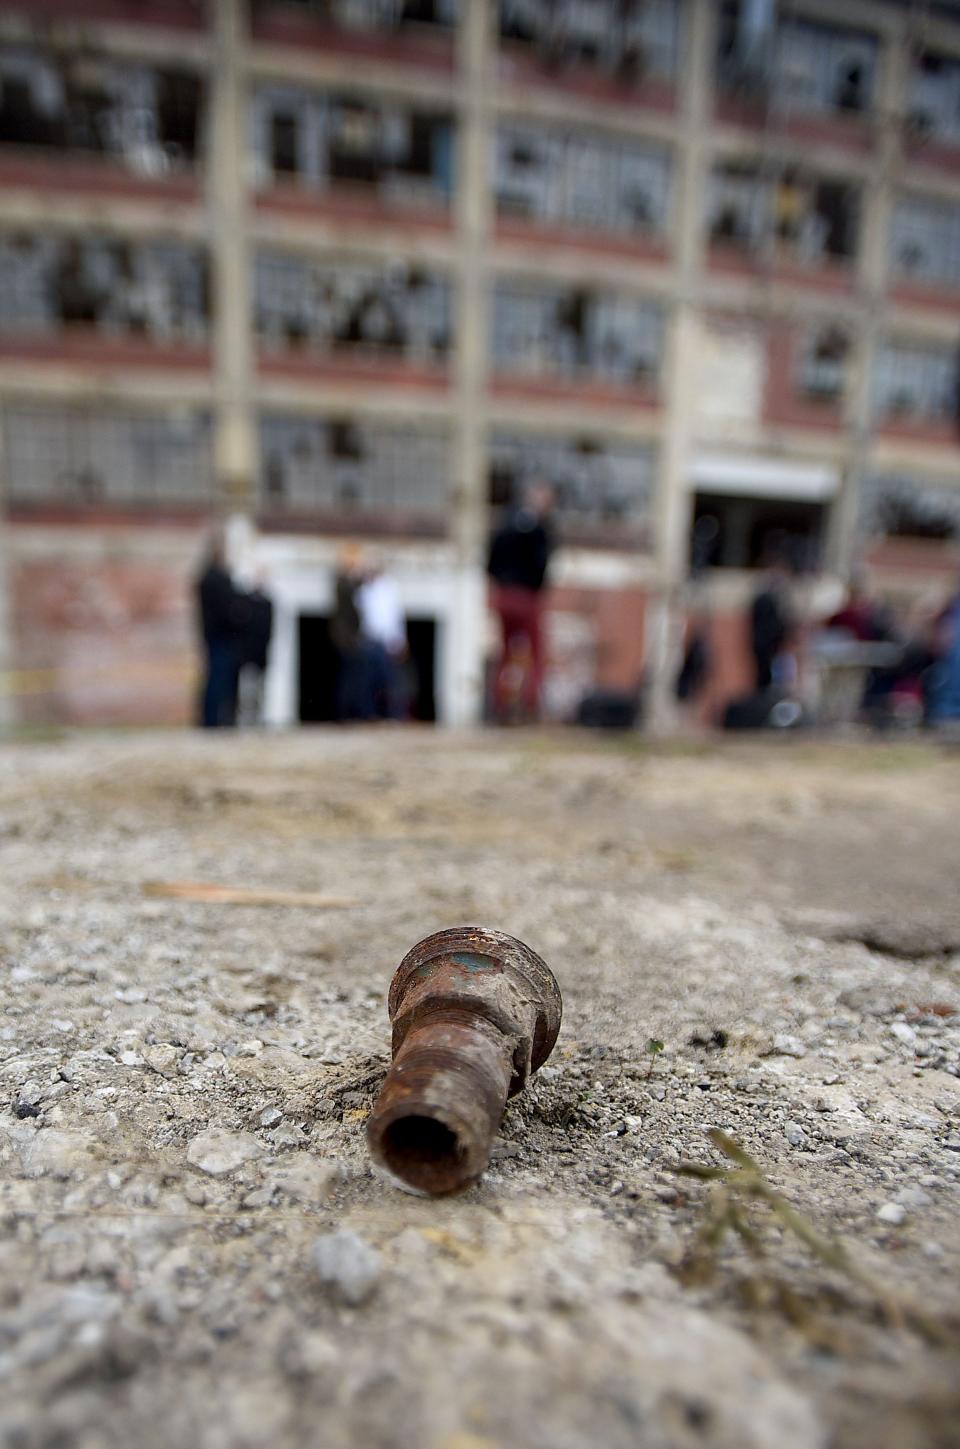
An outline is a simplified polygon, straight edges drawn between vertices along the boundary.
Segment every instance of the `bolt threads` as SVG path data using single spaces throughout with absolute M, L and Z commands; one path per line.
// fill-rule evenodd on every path
M 368 1140 L 375 1159 L 411 1186 L 433 1195 L 459 1191 L 479 1178 L 488 1163 L 490 1148 L 506 1104 L 511 1075 L 510 1039 L 490 1031 L 485 1022 L 461 1012 L 459 1023 L 445 1013 L 442 1021 L 428 1017 L 410 1031 L 398 1051 L 368 1125 Z

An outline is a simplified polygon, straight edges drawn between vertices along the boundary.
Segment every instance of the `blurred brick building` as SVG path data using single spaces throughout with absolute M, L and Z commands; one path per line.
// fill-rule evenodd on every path
M 709 607 L 719 663 L 715 699 L 742 683 L 742 610 L 772 536 L 829 582 L 864 560 L 885 590 L 934 598 L 950 584 L 960 535 L 957 354 L 960 335 L 960 13 L 950 6 L 851 1 L 576 0 L 10 0 L 0 12 L 0 650 L 8 718 L 181 721 L 191 714 L 191 579 L 210 520 L 231 513 L 238 560 L 249 557 L 251 526 L 278 605 L 267 709 L 278 724 L 324 717 L 331 701 L 322 688 L 333 563 L 339 539 L 364 537 L 389 557 L 401 587 L 421 676 L 420 713 L 456 722 L 478 716 L 487 643 L 482 562 L 490 516 L 534 472 L 558 484 L 562 540 L 552 605 L 551 707 L 563 715 L 592 680 L 629 687 L 647 665 L 667 693 L 669 617 L 699 549 L 698 607 Z

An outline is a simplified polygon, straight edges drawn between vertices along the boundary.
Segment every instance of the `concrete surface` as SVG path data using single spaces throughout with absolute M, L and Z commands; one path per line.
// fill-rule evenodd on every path
M 263 737 L 93 736 L 0 747 L 0 958 L 7 981 L 0 1030 L 0 1424 L 3 1444 L 21 1449 L 166 1445 L 584 1449 L 588 1446 L 745 1449 L 923 1449 L 957 1444 L 960 1140 L 959 760 L 922 743 L 821 745 L 796 739 L 659 750 L 568 735 L 451 736 L 386 730 Z M 459 1199 L 432 1202 L 403 1193 L 369 1169 L 362 1129 L 389 1050 L 384 991 L 398 959 L 427 932 L 466 921 L 495 926 L 525 938 L 555 969 L 565 996 L 565 1021 L 555 1055 L 507 1115 L 485 1181 Z M 707 1251 L 703 1231 L 725 1211 L 716 1187 L 674 1173 L 679 1160 L 720 1165 L 708 1128 L 726 1129 L 813 1227 L 845 1241 L 868 1286 L 824 1263 L 763 1203 L 748 1205 L 759 1255 L 729 1236 Z M 358 906 L 341 910 L 202 904 L 144 896 L 146 881 L 186 879 L 357 896 Z

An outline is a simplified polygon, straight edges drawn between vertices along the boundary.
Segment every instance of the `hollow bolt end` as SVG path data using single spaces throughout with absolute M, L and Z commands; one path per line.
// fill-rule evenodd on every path
M 475 1182 L 484 1172 L 509 1093 L 521 1090 L 529 1074 L 541 1065 L 554 1045 L 560 1027 L 561 997 L 553 975 L 537 955 L 513 937 L 475 927 L 462 927 L 437 933 L 414 946 L 397 969 L 390 988 L 389 1008 L 394 1027 L 394 1060 L 367 1125 L 369 1150 L 378 1163 L 413 1188 L 434 1196 L 459 1191 Z

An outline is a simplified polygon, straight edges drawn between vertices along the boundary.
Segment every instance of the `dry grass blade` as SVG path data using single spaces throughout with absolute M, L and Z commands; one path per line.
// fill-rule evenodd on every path
M 713 1270 L 704 1260 L 714 1252 L 728 1228 L 736 1233 L 756 1257 L 764 1254 L 762 1241 L 742 1210 L 743 1201 L 763 1201 L 788 1231 L 801 1240 L 820 1262 L 861 1285 L 872 1295 L 888 1323 L 901 1330 L 908 1323 L 930 1341 L 943 1344 L 953 1338 L 948 1326 L 937 1321 L 917 1305 L 892 1294 L 851 1257 L 843 1242 L 823 1234 L 768 1182 L 755 1160 L 737 1143 L 720 1129 L 712 1129 L 708 1135 L 715 1146 L 734 1165 L 718 1168 L 691 1162 L 678 1163 L 674 1171 L 715 1184 L 707 1218 L 690 1256 L 699 1282 Z

